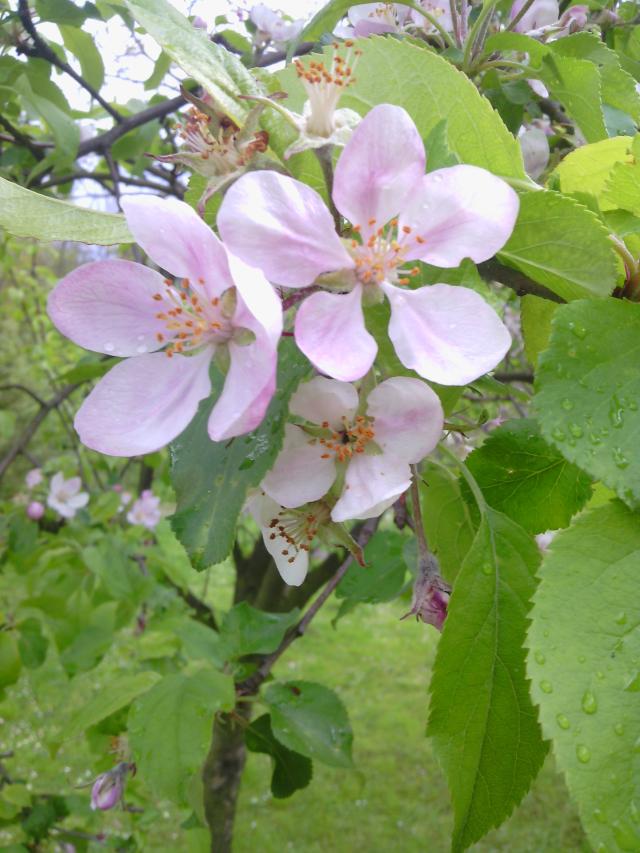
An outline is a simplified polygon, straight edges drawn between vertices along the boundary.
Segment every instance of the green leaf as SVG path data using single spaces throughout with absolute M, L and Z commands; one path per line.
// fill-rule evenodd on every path
M 26 75 L 15 82 L 15 88 L 28 108 L 43 119 L 53 135 L 56 147 L 55 154 L 66 161 L 70 161 L 75 157 L 80 141 L 80 131 L 79 127 L 72 117 L 48 98 L 35 93 Z
M 214 714 L 221 710 L 229 711 L 233 708 L 235 699 L 233 683 L 231 677 L 210 669 L 203 669 L 190 676 L 179 674 L 166 676 L 133 704 L 129 714 L 129 739 L 139 773 L 156 796 L 169 799 L 180 805 L 187 805 L 189 786 L 200 772 L 210 741 Z
M 144 87 L 145 91 L 156 89 L 160 84 L 171 66 L 171 57 L 162 50 L 155 62 L 152 72 L 144 83 Z
M 552 740 L 556 763 L 563 772 L 594 850 L 633 851 L 640 849 L 637 791 L 638 732 L 640 728 L 640 705 L 638 701 L 640 644 L 636 603 L 640 554 L 640 526 L 638 516 L 631 513 L 624 505 L 617 501 L 582 514 L 569 529 L 556 535 L 539 571 L 540 585 L 534 599 L 528 640 L 529 654 L 527 663 L 534 699 L 539 706 L 543 733 Z
M 100 722 L 119 710 L 129 705 L 132 701 L 148 691 L 161 680 L 161 674 L 151 671 L 146 671 L 135 674 L 119 676 L 103 685 L 101 689 L 72 716 L 64 732 L 67 738 L 73 738 L 82 733 L 90 727 Z
M 577 124 L 588 142 L 595 142 L 608 137 L 602 107 L 602 87 L 599 71 L 594 64 L 586 60 L 550 54 L 544 57 L 541 67 L 540 76 L 552 96 L 561 102 L 567 113 Z
M 615 288 L 617 271 L 616 258 L 608 238 L 608 232 L 595 215 L 572 199 L 553 192 L 540 192 L 521 195 L 518 221 L 510 239 L 498 254 L 498 258 L 545 286 L 566 300 L 607 295 Z
M 74 26 L 81 26 L 89 15 L 94 16 L 91 12 L 91 4 L 85 3 L 84 7 L 80 7 L 69 0 L 36 0 L 36 9 L 39 17 L 44 21 L 50 21 L 60 24 L 68 24 Z
M 195 567 L 201 569 L 224 560 L 230 552 L 233 544 L 237 519 L 245 502 L 248 490 L 258 485 L 271 466 L 281 446 L 284 423 L 288 413 L 288 401 L 301 379 L 310 373 L 310 366 L 290 339 L 282 339 L 279 351 L 278 388 L 261 425 L 253 432 L 226 442 L 213 443 L 209 437 L 206 426 L 212 405 L 211 399 L 201 403 L 198 413 L 189 426 L 171 445 L 172 477 L 177 497 L 177 509 L 171 520 L 174 531 L 188 552 Z M 213 399 L 217 398 L 223 383 L 222 375 L 214 369 L 213 385 L 214 391 Z
M 268 685 L 262 698 L 270 708 L 273 733 L 280 742 L 290 749 L 331 766 L 351 768 L 353 764 L 351 753 L 353 736 L 346 709 L 337 695 L 326 686 L 306 681 L 293 681 Z
M 399 595 L 404 585 L 407 568 L 403 554 L 403 549 L 408 538 L 396 531 L 378 531 L 366 546 L 365 553 L 366 567 L 352 564 L 336 589 L 336 597 L 355 603 L 375 603 L 391 601 Z
M 230 657 L 238 657 L 250 654 L 265 654 L 275 651 L 288 629 L 297 621 L 299 614 L 299 609 L 295 609 L 287 613 L 269 613 L 256 609 L 244 601 L 235 605 L 225 616 L 221 630 L 221 638 Z
M 250 107 L 236 97 L 240 94 L 262 94 L 261 87 L 240 60 L 220 45 L 213 43 L 207 34 L 196 28 L 166 0 L 127 0 L 126 5 L 134 17 L 155 40 L 172 60 L 204 87 L 205 91 L 214 97 L 218 105 L 228 117 L 241 126 Z
M 332 0 L 321 7 L 321 8 L 306 25 L 297 40 L 297 44 L 304 41 L 317 41 L 323 34 L 332 32 L 335 26 L 347 12 L 350 7 L 356 4 L 347 0 Z
M 631 142 L 628 137 L 615 137 L 577 148 L 564 157 L 552 174 L 551 179 L 555 176 L 559 179 L 561 192 L 568 194 L 580 192 L 589 193 L 597 199 L 601 210 L 605 211 L 614 209 L 618 206 L 615 199 L 610 201 L 603 198 L 608 177 L 617 162 L 630 162 L 630 154 Z
M 20 675 L 22 668 L 22 662 L 19 651 L 18 642 L 14 631 L 0 631 L 0 690 L 16 682 Z
M 17 185 L 0 177 L 0 226 L 15 237 L 33 237 L 41 241 L 74 241 L 92 244 L 107 245 L 134 242 L 123 216 L 95 211 L 41 195 Z
M 35 618 L 28 618 L 20 623 L 18 627 L 18 646 L 23 665 L 29 669 L 37 669 L 45 662 L 49 642 L 46 636 L 43 635 L 40 621 Z
M 65 25 L 58 25 L 66 49 L 70 51 L 78 60 L 80 64 L 82 77 L 98 92 L 102 86 L 104 81 L 104 65 L 99 51 L 96 46 L 94 39 L 89 33 L 82 30 L 77 27 Z
M 245 740 L 247 748 L 250 752 L 269 754 L 273 760 L 273 772 L 271 782 L 271 792 L 275 798 L 286 798 L 292 795 L 297 790 L 307 787 L 312 777 L 312 763 L 309 758 L 286 748 L 275 738 L 271 726 L 271 719 L 269 714 L 264 714 L 253 722 L 245 731 Z
M 535 534 L 566 527 L 575 513 L 584 506 L 591 496 L 590 479 L 542 438 L 537 423 L 531 419 L 520 419 L 507 422 L 493 431 L 481 447 L 473 451 L 465 461 L 490 506 L 508 516 L 531 534 Z
M 526 356 L 536 369 L 539 355 L 548 345 L 551 332 L 551 321 L 559 304 L 530 294 L 526 294 L 521 299 L 521 324 Z
M 104 536 L 97 545 L 86 548 L 82 551 L 83 560 L 92 573 L 101 580 L 104 587 L 113 598 L 133 604 L 141 603 L 149 593 L 152 583 L 151 578 L 141 572 L 139 564 L 131 558 L 126 546 L 122 542 Z M 119 497 L 118 493 L 113 493 L 119 504 Z M 115 500 L 112 505 L 117 509 Z M 114 513 L 110 513 L 107 518 Z
M 435 53 L 401 40 L 374 36 L 356 41 L 356 48 L 362 51 L 358 63 L 355 83 L 347 88 L 340 102 L 340 107 L 349 107 L 363 115 L 379 103 L 392 103 L 405 108 L 413 119 L 423 139 L 427 139 L 436 126 L 446 120 L 447 139 L 438 142 L 438 152 L 445 140 L 451 153 L 462 162 L 483 167 L 499 175 L 525 179 L 520 148 L 496 112 L 468 78 Z M 300 111 L 306 97 L 293 66 L 277 76 L 290 95 L 286 103 L 290 108 Z
M 582 301 L 559 307 L 554 317 L 550 345 L 541 356 L 537 373 L 534 406 L 545 438 L 554 444 L 568 460 L 578 465 L 596 480 L 600 480 L 630 505 L 640 504 L 640 456 L 637 451 L 640 417 L 639 407 L 640 393 L 640 305 L 611 298 L 602 302 Z
M 467 502 L 463 499 L 458 480 L 450 474 L 447 469 L 435 463 L 427 462 L 422 468 L 419 490 L 425 530 L 429 547 L 437 558 L 443 575 L 450 583 L 454 580 L 474 540 L 475 530 Z
M 607 179 L 602 198 L 610 205 L 614 205 L 618 208 L 629 211 L 638 216 L 640 215 L 640 166 L 620 162 L 614 166 Z
M 428 731 L 445 772 L 452 795 L 455 818 L 452 846 L 453 852 L 465 849 L 507 818 L 528 790 L 542 763 L 546 752 L 525 677 L 524 642 L 530 598 L 535 588 L 534 573 L 540 559 L 538 548 L 521 528 L 501 513 L 487 508 L 473 544 L 456 579 L 443 634 L 439 644 L 431 685 L 431 707 Z

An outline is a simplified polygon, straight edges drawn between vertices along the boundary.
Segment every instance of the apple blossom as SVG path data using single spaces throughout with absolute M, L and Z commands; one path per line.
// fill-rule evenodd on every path
M 350 7 L 347 16 L 349 23 L 337 26 L 334 31 L 336 35 L 343 37 L 367 37 L 373 35 L 402 32 L 404 26 L 409 19 L 412 10 L 399 4 L 389 3 L 366 3 Z
M 29 489 L 33 489 L 43 481 L 43 476 L 41 468 L 34 468 L 27 473 L 25 477 L 25 483 Z
M 559 17 L 559 5 L 558 0 L 535 0 L 513 28 L 515 32 L 528 33 L 556 23 Z M 515 0 L 511 8 L 510 17 L 513 20 L 519 13 L 524 6 L 527 0 Z
M 151 490 L 144 490 L 139 497 L 134 503 L 127 514 L 127 520 L 132 524 L 142 525 L 148 529 L 154 529 L 161 519 L 162 515 L 160 507 L 160 498 L 154 495 Z
M 440 284 L 414 289 L 405 287 L 419 268 L 403 269 L 404 263 L 419 260 L 439 267 L 456 267 L 467 257 L 477 262 L 489 259 L 504 245 L 514 227 L 519 205 L 517 194 L 503 181 L 477 166 L 459 165 L 424 174 L 426 157 L 422 140 L 410 116 L 401 107 L 385 104 L 374 107 L 357 127 L 336 165 L 332 195 L 336 208 L 352 223 L 351 238 L 343 241 L 335 231 L 332 216 L 321 197 L 307 185 L 276 172 L 264 171 L 243 175 L 227 192 L 218 214 L 218 227 L 228 247 L 242 258 L 258 265 L 272 282 L 282 286 L 304 288 L 314 283 L 334 290 L 310 294 L 298 309 L 295 324 L 295 343 L 320 371 L 341 381 L 353 381 L 365 375 L 374 361 L 378 347 L 364 325 L 363 306 L 387 298 L 391 304 L 390 338 L 402 363 L 425 378 L 447 385 L 464 385 L 496 366 L 509 348 L 511 336 L 495 312 L 471 289 Z
M 125 359 L 100 380 L 76 414 L 75 426 L 84 444 L 107 455 L 130 456 L 156 451 L 181 433 L 195 415 L 199 402 L 210 394 L 209 366 L 216 352 L 229 356 L 229 367 L 221 394 L 214 406 L 208 422 L 209 436 L 216 442 L 251 431 L 260 423 L 274 391 L 278 344 L 282 326 L 282 310 L 277 296 L 263 275 L 226 251 L 225 247 L 189 205 L 172 199 L 161 200 L 150 196 L 122 199 L 128 225 L 140 245 L 158 265 L 183 280 L 179 286 L 143 265 L 124 260 L 108 260 L 84 264 L 61 280 L 49 297 L 49 314 L 59 330 L 80 346 Z
M 437 445 L 443 426 L 443 413 L 439 399 L 427 384 L 418 379 L 399 377 L 386 380 L 376 387 L 361 401 L 354 385 L 318 376 L 298 388 L 290 402 L 290 413 L 306 421 L 311 425 L 286 424 L 283 447 L 273 467 L 262 482 L 262 489 L 282 507 L 293 509 L 325 497 L 333 488 L 331 520 L 338 522 L 350 519 L 375 517 L 383 512 L 409 487 L 411 479 L 410 464 L 420 461 Z
M 448 0 L 423 0 L 418 4 L 435 19 L 436 19 L 443 29 L 450 33 L 453 29 L 453 22 L 451 12 L 451 6 Z M 433 32 L 434 28 L 432 23 L 416 9 L 411 9 L 411 17 L 415 25 L 423 29 L 427 32 Z
M 32 501 L 28 504 L 26 512 L 29 519 L 36 521 L 43 517 L 45 512 L 45 508 L 43 504 L 39 501 Z
M 253 6 L 249 13 L 249 18 L 256 28 L 256 32 L 254 36 L 254 42 L 258 47 L 263 48 L 272 44 L 279 47 L 296 38 L 304 28 L 304 20 L 287 21 L 281 14 L 269 8 L 263 2 Z
M 127 773 L 128 774 L 134 766 L 125 762 L 121 762 L 111 770 L 101 774 L 96 778 L 93 784 L 91 794 L 91 810 L 109 810 L 116 806 L 122 800 Z
M 51 478 L 49 493 L 47 499 L 47 505 L 56 511 L 60 515 L 67 519 L 73 518 L 78 510 L 86 506 L 89 500 L 89 494 L 81 491 L 81 477 L 73 477 L 66 480 L 60 471 Z

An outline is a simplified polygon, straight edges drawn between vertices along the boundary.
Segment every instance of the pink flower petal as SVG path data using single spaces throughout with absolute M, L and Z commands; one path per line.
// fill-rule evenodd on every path
M 138 243 L 156 264 L 175 276 L 189 279 L 193 286 L 202 285 L 210 298 L 217 296 L 231 285 L 225 248 L 213 232 L 189 205 L 176 199 L 162 199 L 152 196 L 124 197 L 122 206 L 129 228 Z
M 156 340 L 157 333 L 167 336 L 166 323 L 156 318 L 159 303 L 153 300 L 154 294 L 165 291 L 164 281 L 158 273 L 139 264 L 124 260 L 106 260 L 82 265 L 63 278 L 49 295 L 48 313 L 58 330 L 75 343 L 87 349 L 116 356 L 129 356 L 153 351 L 164 345 Z
M 411 259 L 419 259 L 436 266 L 448 268 L 458 266 L 467 256 L 476 262 L 484 261 L 493 256 L 507 241 L 513 230 L 518 215 L 519 203 L 517 194 L 506 182 L 483 169 L 468 165 L 459 165 L 437 170 L 424 176 L 420 189 L 414 194 L 408 207 L 401 212 L 399 227 L 409 226 L 413 233 L 403 243 L 411 245 L 407 257 Z M 425 242 L 417 243 L 414 238 L 419 235 Z
M 374 417 L 375 441 L 381 448 L 410 463 L 417 463 L 435 448 L 441 436 L 444 420 L 444 415 L 439 398 L 427 384 L 417 379 L 406 377 L 394 377 L 383 382 L 371 391 L 368 397 L 367 414 Z
M 389 452 L 376 455 L 355 455 L 348 465 L 345 481 L 345 490 L 333 509 L 331 515 L 332 519 L 337 522 L 352 519 L 363 519 L 377 516 L 394 503 L 397 498 L 410 487 L 411 475 L 407 459 L 399 458 Z
M 293 508 L 323 497 L 334 482 L 336 475 L 335 457 L 321 458 L 325 452 L 324 447 L 316 441 L 312 444 L 312 439 L 299 427 L 287 423 L 285 427 L 284 445 L 272 469 L 266 476 L 261 485 L 265 492 L 283 507 Z
M 334 429 L 343 427 L 342 417 L 346 416 L 351 422 L 358 406 L 358 394 L 353 385 L 324 377 L 318 376 L 300 385 L 290 400 L 289 409 L 290 413 L 305 419 L 315 424 L 321 424 L 326 421 Z
M 557 0 L 535 0 L 514 28 L 516 32 L 524 33 L 533 30 L 556 23 L 559 17 L 559 5 Z M 515 0 L 511 8 L 510 17 L 512 19 L 516 16 L 525 3 L 525 0 Z
M 83 443 L 98 452 L 116 456 L 131 456 L 153 452 L 163 447 L 184 430 L 197 411 L 198 403 L 210 393 L 209 366 L 212 354 L 211 347 L 191 357 L 176 355 L 169 359 L 165 353 L 156 353 L 129 359 L 119 364 L 103 377 L 85 400 L 75 418 L 75 427 Z
M 320 292 L 310 295 L 299 307 L 295 322 L 295 338 L 297 345 L 318 370 L 336 379 L 344 381 L 354 381 L 365 375 L 373 363 L 377 352 L 377 344 L 365 327 L 362 305 L 362 287 L 359 283 L 349 294 Z
M 276 284 L 293 287 L 309 286 L 320 274 L 353 267 L 354 263 L 337 235 L 332 217 L 321 197 L 305 184 L 272 171 L 256 171 L 244 175 L 231 186 L 226 194 L 217 217 L 217 225 L 226 245 L 235 255 L 263 270 L 268 279 Z
M 508 350 L 511 342 L 510 334 L 494 310 L 476 292 L 464 287 L 456 287 L 444 284 L 437 284 L 413 290 L 404 290 L 388 285 L 383 286 L 391 305 L 391 318 L 388 331 L 389 336 L 402 363 L 425 378 L 444 385 L 465 385 L 494 368 L 502 359 Z
M 260 270 L 247 264 L 239 258 L 229 254 L 228 261 L 233 283 L 237 288 L 239 297 L 238 306 L 232 322 L 235 327 L 249 328 L 257 334 L 264 334 L 276 347 L 281 335 L 283 322 L 281 302 L 274 289 Z
M 354 131 L 338 161 L 334 177 L 333 199 L 339 211 L 354 224 L 360 225 L 364 236 L 370 231 L 369 220 L 376 219 L 375 227 L 381 227 L 402 210 L 424 175 L 425 167 L 425 155 L 423 143 L 413 121 L 403 108 L 382 103 L 372 109 Z

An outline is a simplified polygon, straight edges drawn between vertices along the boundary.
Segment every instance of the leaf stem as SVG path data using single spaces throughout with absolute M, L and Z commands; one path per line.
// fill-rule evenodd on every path
M 486 513 L 488 506 L 483 494 L 475 479 L 465 464 L 445 445 L 441 443 L 438 449 L 453 462 L 459 468 L 461 473 L 469 487 L 477 504 L 479 511 L 483 517 Z

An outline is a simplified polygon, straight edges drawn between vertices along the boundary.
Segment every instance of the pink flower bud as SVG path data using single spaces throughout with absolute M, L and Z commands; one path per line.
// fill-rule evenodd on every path
M 122 762 L 111 770 L 101 774 L 97 777 L 93 784 L 91 794 L 91 806 L 92 810 L 110 810 L 122 800 L 127 773 L 134 767 L 126 762 Z
M 401 618 L 406 618 L 411 615 L 415 615 L 417 620 L 433 625 L 437 630 L 442 631 L 444 622 L 447 616 L 447 612 L 450 595 L 450 587 L 440 576 L 420 572 L 414 585 L 412 605 L 410 611 Z
M 31 501 L 27 507 L 27 516 L 32 520 L 37 521 L 42 518 L 45 512 L 45 507 L 41 502 L 37 501 Z

